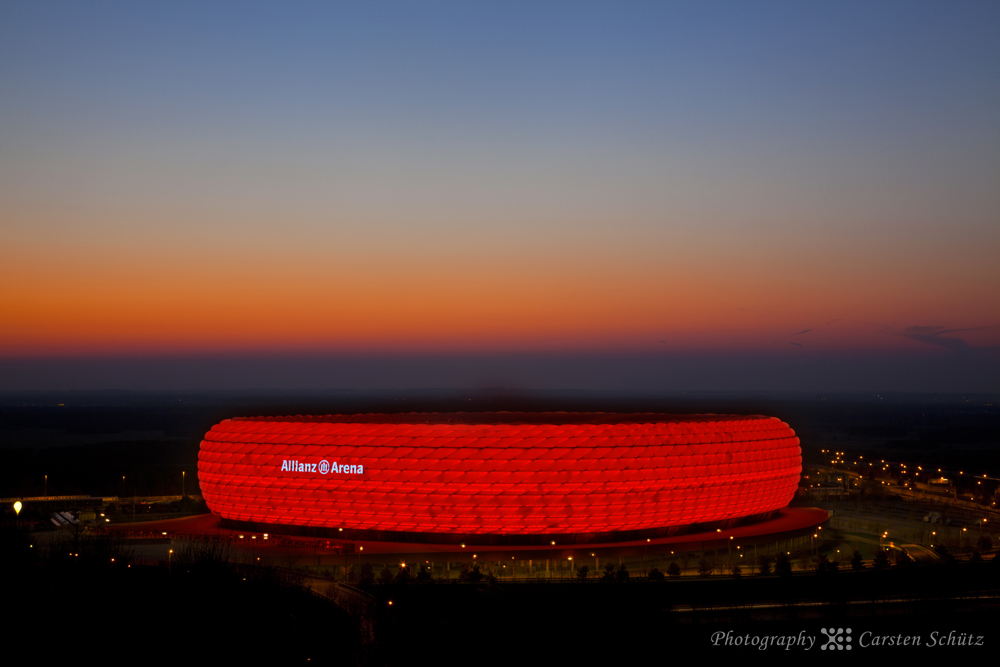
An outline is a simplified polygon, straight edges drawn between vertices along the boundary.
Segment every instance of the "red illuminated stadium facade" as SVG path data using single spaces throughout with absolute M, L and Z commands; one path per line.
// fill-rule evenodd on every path
M 551 537 L 580 544 L 652 537 L 660 538 L 736 527 L 770 519 L 791 502 L 802 470 L 799 440 L 785 422 L 760 416 L 573 413 L 456 413 L 234 418 L 213 426 L 202 441 L 198 467 L 202 493 L 210 509 L 230 524 L 259 529 L 273 528 L 368 539 L 449 543 L 460 541 L 538 545 Z

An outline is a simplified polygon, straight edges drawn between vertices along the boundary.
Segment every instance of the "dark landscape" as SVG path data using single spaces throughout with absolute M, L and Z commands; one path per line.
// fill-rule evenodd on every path
M 411 567 L 310 568 L 208 542 L 177 543 L 171 562 L 151 562 L 135 554 L 134 541 L 102 530 L 56 529 L 44 520 L 52 508 L 27 502 L 19 517 L 5 504 L 3 542 L 4 596 L 21 637 L 42 643 L 50 628 L 99 623 L 91 641 L 129 651 L 144 651 L 149 631 L 175 627 L 174 650 L 235 656 L 271 655 L 336 664 L 347 658 L 365 664 L 399 663 L 415 652 L 462 656 L 517 657 L 545 638 L 546 651 L 567 655 L 637 656 L 668 644 L 707 648 L 719 629 L 778 636 L 843 624 L 884 634 L 923 635 L 946 629 L 992 637 L 1000 612 L 1000 564 L 995 546 L 970 542 L 935 562 L 867 561 L 858 570 L 845 558 L 821 558 L 803 570 L 780 572 L 773 560 L 765 574 L 751 562 L 736 577 L 719 563 L 710 573 L 698 573 L 694 555 L 681 576 L 671 574 L 664 559 L 654 575 L 650 563 L 626 565 L 626 573 L 591 571 L 557 579 L 508 581 L 477 569 L 450 581 Z M 483 410 L 645 411 L 781 415 L 801 436 L 806 474 L 824 463 L 823 449 L 836 448 L 851 455 L 937 468 L 962 479 L 954 495 L 970 494 L 992 517 L 1000 467 L 1000 411 L 992 395 L 899 395 L 761 396 L 740 400 L 723 395 L 649 397 L 527 395 L 496 391 L 474 395 L 440 392 L 356 396 L 111 393 L 6 394 L 0 400 L 0 497 L 41 496 L 46 474 L 49 496 L 107 497 L 103 509 L 116 523 L 185 516 L 207 511 L 199 497 L 197 459 L 201 435 L 218 420 L 238 415 Z M 925 511 L 910 501 L 868 489 L 825 502 L 826 507 L 862 508 L 876 516 Z M 42 534 L 59 534 L 46 548 L 34 544 Z M 825 506 L 805 493 L 792 504 Z M 986 474 L 986 491 L 974 477 Z M 87 653 L 97 644 L 70 650 Z M 316 593 L 328 581 L 328 595 Z

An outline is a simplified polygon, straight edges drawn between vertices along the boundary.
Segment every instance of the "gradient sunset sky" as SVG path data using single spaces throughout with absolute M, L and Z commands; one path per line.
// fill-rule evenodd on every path
M 249 3 L 6 3 L 0 4 L 0 389 L 125 388 L 386 388 L 511 385 L 529 388 L 995 390 L 1000 388 L 1000 8 L 997 2 L 663 3 Z

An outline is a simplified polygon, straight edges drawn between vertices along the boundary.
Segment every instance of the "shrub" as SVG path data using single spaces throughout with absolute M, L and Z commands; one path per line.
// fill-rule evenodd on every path
M 468 564 L 464 564 L 459 575 L 459 580 L 464 581 L 473 582 L 473 583 L 481 581 L 484 577 L 481 571 L 478 562 L 470 568 Z

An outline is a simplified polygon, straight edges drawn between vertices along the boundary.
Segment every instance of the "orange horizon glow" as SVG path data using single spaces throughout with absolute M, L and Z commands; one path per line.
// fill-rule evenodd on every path
M 908 327 L 938 325 L 949 330 L 962 329 L 961 337 L 975 347 L 995 345 L 999 335 L 995 313 L 982 313 L 981 306 L 998 300 L 974 283 L 964 287 L 962 300 L 934 288 L 935 275 L 922 285 L 891 279 L 868 265 L 851 275 L 808 273 L 800 261 L 771 255 L 756 259 L 686 262 L 660 266 L 654 261 L 602 260 L 595 252 L 581 261 L 524 257 L 512 267 L 503 257 L 480 256 L 470 260 L 357 258 L 331 263 L 277 256 L 268 264 L 265 253 L 248 260 L 219 253 L 212 262 L 196 253 L 82 257 L 70 254 L 43 265 L 8 255 L 0 298 L 5 323 L 0 333 L 2 356 L 223 351 L 493 351 L 562 350 L 760 351 L 801 347 L 824 350 L 887 350 L 925 347 L 905 336 Z
M 767 12 L 751 5 L 725 12 L 656 2 L 623 10 L 599 3 L 577 8 L 572 22 L 559 7 L 415 6 L 403 11 L 322 4 L 303 10 L 163 6 L 21 6 L 0 7 L 0 91 L 0 358 L 152 354 L 622 352 L 695 354 L 919 351 L 931 355 L 1000 349 L 1000 235 L 997 8 L 990 6 L 908 8 L 904 22 L 895 6 Z

